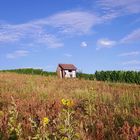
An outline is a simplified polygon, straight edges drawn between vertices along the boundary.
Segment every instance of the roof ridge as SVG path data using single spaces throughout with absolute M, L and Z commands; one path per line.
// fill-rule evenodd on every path
M 77 68 L 73 65 L 75 64 L 57 64 L 63 69 L 76 70 Z

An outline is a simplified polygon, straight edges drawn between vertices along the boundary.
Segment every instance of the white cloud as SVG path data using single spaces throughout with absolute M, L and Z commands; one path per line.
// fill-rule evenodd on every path
M 84 41 L 82 42 L 81 42 L 80 46 L 84 48 L 88 46 L 88 44 Z
M 6 41 L 11 42 L 13 42 L 18 41 L 19 37 L 17 35 L 13 34 L 4 33 L 0 33 L 0 42 L 8 42 Z
M 58 32 L 69 34 L 73 33 L 76 34 L 86 34 L 90 32 L 92 27 L 97 24 L 99 23 L 99 17 L 98 17 L 94 14 L 89 12 L 81 11 L 64 11 L 66 12 L 62 12 L 49 17 L 45 20 L 44 19 L 39 21 L 38 23 L 41 24 L 46 24 L 56 28 L 60 31 Z
M 64 11 L 45 18 L 40 19 L 24 23 L 25 24 L 6 24 L 4 23 L 0 24 L 0 43 L 11 43 L 19 41 L 21 43 L 22 40 L 28 40 L 28 43 L 32 43 L 33 44 L 38 45 L 42 44 L 50 48 L 56 48 L 63 47 L 64 45 L 62 41 L 61 35 L 73 36 L 78 35 L 83 35 L 91 33 L 93 27 L 99 24 L 101 24 L 117 16 L 115 13 L 108 13 L 101 16 L 95 14 L 87 11 Z M 109 40 L 105 39 L 100 41 L 99 45 L 110 48 L 115 42 L 109 42 Z M 81 47 L 87 47 L 87 44 L 84 40 L 81 44 Z
M 63 47 L 64 46 L 62 42 L 53 35 L 47 34 L 40 34 L 38 39 L 37 42 L 38 43 L 47 44 L 49 48 L 56 48 Z
M 97 3 L 104 11 L 104 12 L 109 13 L 114 13 L 118 15 L 119 16 L 125 15 L 134 14 L 140 13 L 140 0 L 98 0 Z
M 64 45 L 61 40 L 60 37 L 60 32 L 61 34 L 63 33 L 68 35 L 81 35 L 90 33 L 93 26 L 99 24 L 101 19 L 94 14 L 89 12 L 83 11 L 63 11 L 65 12 L 58 13 L 46 18 L 36 20 L 24 23 L 25 24 L 6 24 L 4 23 L 0 24 L 0 43 L 10 43 L 24 40 L 28 40 L 30 44 L 30 41 L 35 43 L 44 44 L 44 46 L 48 46 L 50 48 L 54 48 L 63 47 Z M 59 34 L 59 39 L 58 37 Z M 54 31 L 55 29 L 55 33 Z
M 140 28 L 135 30 L 134 31 L 126 36 L 122 39 L 121 38 L 121 43 L 126 43 L 135 41 L 139 41 L 140 43 Z
M 11 59 L 13 59 L 26 56 L 29 54 L 29 51 L 21 50 L 17 50 L 17 51 L 10 53 L 9 52 L 6 56 L 6 58 Z
M 102 48 L 110 48 L 116 45 L 117 44 L 130 43 L 133 42 L 140 42 L 140 28 L 138 29 L 137 29 L 133 31 L 129 34 L 124 37 L 118 41 L 118 43 L 117 42 L 117 41 L 106 39 L 107 38 L 99 39 L 97 42 L 97 46 L 96 50 L 98 50 Z M 137 55 L 138 52 L 129 52 L 131 53 L 127 53 L 125 54 L 126 53 L 119 55 L 122 56 L 133 55 Z
M 136 60 L 130 60 L 132 61 L 128 61 L 121 63 L 124 65 L 140 65 L 140 61 Z
M 52 48 L 62 47 L 63 45 L 63 44 L 56 36 L 52 34 L 47 32 L 44 28 L 46 27 L 39 25 L 36 24 L 36 21 L 33 22 L 29 22 L 24 24 L 11 25 L 11 24 L 0 25 L 0 43 L 8 43 L 20 41 L 24 40 L 28 40 L 33 43 L 36 44 L 40 44 L 40 43 L 47 47 Z
M 72 55 L 68 53 L 65 53 L 64 56 L 68 57 L 72 57 Z
M 0 42 L 5 43 L 9 42 L 13 42 L 18 41 L 21 37 L 23 33 L 21 29 L 20 31 L 18 28 L 17 29 L 15 25 L 5 24 L 2 25 L 1 23 L 0 28 Z
M 135 56 L 140 54 L 140 52 L 138 51 L 134 51 L 130 52 L 126 52 L 118 55 L 121 56 Z
M 63 42 L 63 38 L 66 36 L 61 36 L 62 34 L 67 36 L 68 38 L 71 34 L 72 36 L 79 35 L 84 35 L 90 33 L 91 33 L 93 27 L 99 24 L 101 24 L 117 16 L 116 13 L 109 13 L 105 14 L 102 16 L 97 16 L 96 14 L 86 11 L 63 11 L 65 12 L 58 13 L 53 15 L 46 18 L 36 20 L 24 23 L 25 24 L 6 24 L 4 23 L 0 24 L 0 43 L 14 43 L 19 41 L 21 45 L 23 40 L 28 42 L 29 44 L 31 43 L 34 45 L 39 46 L 40 44 L 49 48 L 57 48 L 62 47 L 64 46 Z M 97 41 L 98 48 L 96 49 L 105 48 L 109 48 L 115 45 L 116 43 L 117 42 L 106 39 L 101 39 Z M 139 29 L 120 40 L 123 42 L 125 42 L 129 40 L 139 40 L 140 36 L 140 29 Z M 80 46 L 83 47 L 87 47 L 87 42 L 83 41 Z
M 97 46 L 99 47 L 95 48 L 98 50 L 102 48 L 110 48 L 116 45 L 116 41 L 111 40 L 105 38 L 103 39 L 99 39 L 97 42 Z

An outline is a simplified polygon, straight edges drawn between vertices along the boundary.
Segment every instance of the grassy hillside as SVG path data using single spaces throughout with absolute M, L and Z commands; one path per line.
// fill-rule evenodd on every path
M 1 72 L 0 75 L 0 138 L 5 140 L 10 139 L 36 139 L 65 140 L 91 140 L 95 139 L 100 140 L 107 140 L 138 139 L 138 136 L 140 136 L 140 86 L 133 84 L 120 84 L 101 82 L 85 80 L 73 79 L 58 79 L 55 77 L 48 76 L 48 77 L 43 76 L 20 74 Z

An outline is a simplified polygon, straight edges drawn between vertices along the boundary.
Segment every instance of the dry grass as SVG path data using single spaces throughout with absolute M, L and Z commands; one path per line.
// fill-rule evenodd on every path
M 41 120 L 46 116 L 48 116 L 51 122 L 57 121 L 57 124 L 48 126 L 48 132 L 51 136 L 54 132 L 59 138 L 63 137 L 60 133 L 58 129 L 61 125 L 63 123 L 61 113 L 63 109 L 63 106 L 61 102 L 62 98 L 66 99 L 70 99 L 75 103 L 72 109 L 74 112 L 73 117 L 72 115 L 73 121 L 78 125 L 72 127 L 75 133 L 78 133 L 78 138 L 72 138 L 75 139 L 79 139 L 90 140 L 95 139 L 99 140 L 106 139 L 114 140 L 123 139 L 138 139 L 138 136 L 140 136 L 140 86 L 132 84 L 109 83 L 93 81 L 74 79 L 58 79 L 55 77 L 47 77 L 39 76 L 25 75 L 10 73 L 0 73 L 0 111 L 5 113 L 4 115 L 0 115 L 1 119 L 0 124 L 1 128 L 0 131 L 4 138 L 8 138 L 10 134 L 7 131 L 8 124 L 9 112 L 11 105 L 11 97 L 14 98 L 14 103 L 15 101 L 17 111 L 19 115 L 17 122 L 22 124 L 22 139 L 30 139 L 26 137 L 35 135 L 31 128 L 32 127 L 29 121 L 29 118 L 33 118 L 37 116 Z M 66 138 L 68 137 L 66 133 Z M 62 117 L 65 118 L 65 116 Z

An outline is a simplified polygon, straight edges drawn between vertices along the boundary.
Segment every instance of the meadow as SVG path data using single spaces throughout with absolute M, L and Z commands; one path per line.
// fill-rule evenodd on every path
M 19 74 L 7 72 L 0 72 L 0 139 L 3 140 L 136 140 L 140 139 L 140 85 L 119 83 L 103 82 L 94 80 L 74 79 L 59 79 L 55 76 L 47 76 Z

